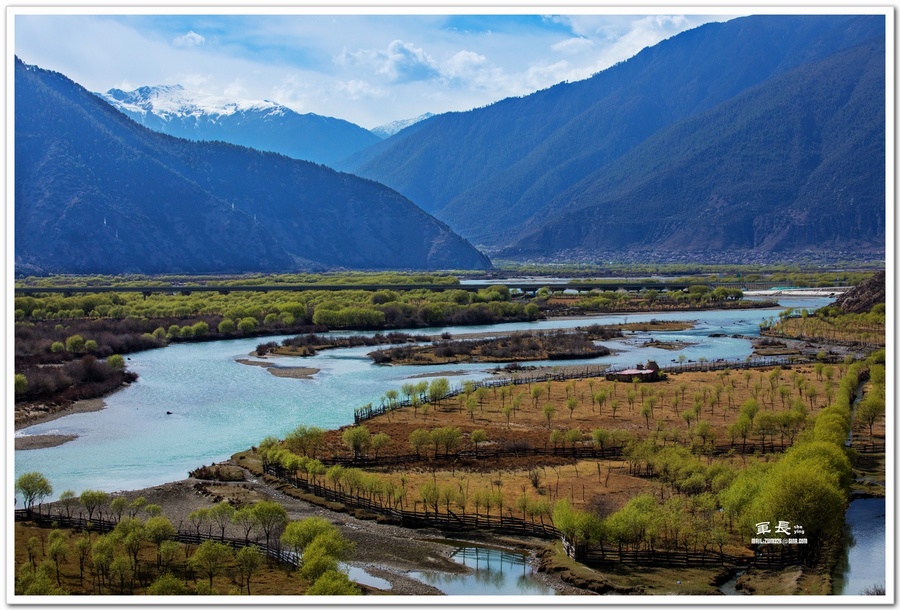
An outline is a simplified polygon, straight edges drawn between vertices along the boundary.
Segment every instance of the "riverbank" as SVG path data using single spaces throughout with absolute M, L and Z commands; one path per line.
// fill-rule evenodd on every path
M 47 404 L 34 404 L 16 408 L 14 427 L 16 431 L 22 430 L 34 425 L 49 422 L 72 414 L 99 411 L 105 408 L 106 404 L 102 397 L 75 401 L 71 403 L 59 405 Z

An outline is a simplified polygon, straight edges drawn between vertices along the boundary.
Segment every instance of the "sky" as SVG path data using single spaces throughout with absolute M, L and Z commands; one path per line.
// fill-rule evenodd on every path
M 480 9 L 441 9 L 404 10 L 405 14 L 362 14 L 367 9 L 345 9 L 339 14 L 312 14 L 310 9 L 279 9 L 289 14 L 236 14 L 238 8 L 199 9 L 207 14 L 171 14 L 172 9 L 149 8 L 158 14 L 140 14 L 116 8 L 92 9 L 96 14 L 51 14 L 25 8 L 14 16 L 12 47 L 23 62 L 59 72 L 92 91 L 103 92 L 115 87 L 127 91 L 141 86 L 178 84 L 202 94 L 279 102 L 302 114 L 308 112 L 345 119 L 367 128 L 429 112 L 461 111 L 486 105 L 507 97 L 525 95 L 563 81 L 581 80 L 678 33 L 711 21 L 724 21 L 738 16 L 736 10 L 700 14 L 658 13 L 637 15 L 592 13 L 568 14 L 471 14 Z

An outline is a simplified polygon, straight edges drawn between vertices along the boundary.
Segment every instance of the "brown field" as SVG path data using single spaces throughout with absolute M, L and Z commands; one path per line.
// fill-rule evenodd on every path
M 512 386 L 508 397 L 499 389 L 488 390 L 473 413 L 462 406 L 465 395 L 448 398 L 435 405 L 402 408 L 363 423 L 372 435 L 385 432 L 392 440 L 377 456 L 411 456 L 390 466 L 370 467 L 366 470 L 407 489 L 405 509 L 422 508 L 420 489 L 428 480 L 442 486 L 452 485 L 465 491 L 465 499 L 450 507 L 454 511 L 474 511 L 472 500 L 476 490 L 501 490 L 504 510 L 517 517 L 516 501 L 524 494 L 533 500 L 567 498 L 575 507 L 595 509 L 607 515 L 641 492 L 660 488 L 654 480 L 629 475 L 628 464 L 621 459 L 575 459 L 564 450 L 572 445 L 562 440 L 555 455 L 485 458 L 443 456 L 445 449 L 427 445 L 422 451 L 422 459 L 417 460 L 408 439 L 414 430 L 458 426 L 462 436 L 458 451 L 473 452 L 472 431 L 484 429 L 488 440 L 479 444 L 479 451 L 513 445 L 552 449 L 551 432 L 578 430 L 584 439 L 578 445 L 591 445 L 591 431 L 597 428 L 624 431 L 637 439 L 654 439 L 657 444 L 690 446 L 708 462 L 723 461 L 739 466 L 751 459 L 766 459 L 765 455 L 790 444 L 778 434 L 763 436 L 754 431 L 747 438 L 747 455 L 741 455 L 742 439 L 732 441 L 727 428 L 737 420 L 740 406 L 756 394 L 761 413 L 776 413 L 790 409 L 792 399 L 800 397 L 799 380 L 803 379 L 803 401 L 810 418 L 827 405 L 828 386 L 836 388 L 843 372 L 843 365 L 831 365 L 831 382 L 810 364 L 784 369 L 763 368 L 739 371 L 671 374 L 661 382 L 637 384 L 608 381 L 601 378 Z M 318 456 L 351 456 L 338 431 L 330 431 Z M 709 422 L 706 447 L 697 434 L 696 420 L 687 423 L 681 413 L 693 408 L 695 400 L 700 404 L 700 419 Z M 507 419 L 501 410 L 520 394 L 521 406 Z M 605 391 L 609 395 L 602 407 L 589 396 Z M 556 409 L 548 422 L 544 408 L 549 403 Z M 779 378 L 773 389 L 769 374 L 777 369 Z M 652 406 L 652 412 L 642 416 L 642 402 Z M 570 411 L 566 401 L 575 397 L 575 409 Z M 537 387 L 542 394 L 535 400 L 530 392 Z M 614 415 L 611 402 L 619 403 Z

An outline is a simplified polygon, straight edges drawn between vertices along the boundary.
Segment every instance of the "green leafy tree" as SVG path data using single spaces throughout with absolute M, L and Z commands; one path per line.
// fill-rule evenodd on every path
M 72 353 L 80 353 L 84 351 L 85 343 L 84 338 L 80 335 L 76 334 L 68 337 L 65 344 L 66 346 L 66 350 Z
M 108 495 L 106 492 L 98 490 L 83 490 L 79 497 L 80 504 L 87 510 L 89 520 L 93 519 L 94 512 L 99 511 L 108 499 Z
M 322 574 L 307 590 L 306 594 L 320 596 L 353 595 L 362 595 L 361 589 L 349 579 L 348 575 L 343 572 L 336 570 L 331 570 Z
M 288 523 L 280 539 L 283 544 L 294 552 L 298 557 L 302 557 L 305 549 L 315 538 L 321 534 L 333 531 L 338 532 L 337 528 L 326 519 L 319 517 L 310 517 L 304 519 Z
M 884 395 L 879 392 L 869 392 L 857 406 L 855 414 L 857 420 L 867 426 L 869 431 L 869 436 L 873 436 L 874 425 L 884 418 L 886 409 Z
M 169 573 L 164 573 L 157 578 L 147 589 L 147 594 L 160 596 L 167 595 L 186 595 L 189 591 L 184 581 Z
M 448 395 L 450 388 L 450 384 L 448 378 L 440 377 L 432 380 L 428 387 L 428 393 L 429 401 L 436 405 Z
M 543 407 L 542 413 L 544 417 L 547 421 L 547 426 L 549 430 L 552 418 L 556 415 L 556 408 L 552 404 L 548 403 Z
M 375 458 L 377 460 L 379 451 L 390 445 L 391 440 L 390 436 L 383 432 L 380 432 L 372 436 L 371 442 L 371 446 L 374 452 Z
M 236 554 L 235 557 L 236 564 L 240 578 L 241 586 L 243 589 L 243 583 L 246 583 L 247 595 L 251 595 L 250 585 L 251 577 L 259 568 L 262 564 L 263 560 L 263 556 L 257 547 L 253 546 L 242 547 Z
M 115 369 L 121 370 L 125 368 L 125 361 L 123 356 L 118 354 L 113 354 L 107 357 L 106 361 L 109 366 Z
M 35 502 L 39 503 L 46 497 L 50 496 L 53 492 L 52 486 L 43 474 L 39 472 L 29 472 L 21 475 L 16 479 L 15 485 L 15 489 L 22 497 L 27 511 L 31 513 Z
M 508 404 L 510 405 L 505 405 L 502 409 L 502 413 L 507 420 L 507 427 L 509 428 L 511 425 L 510 419 L 514 411 L 514 408 L 512 404 Z
M 479 443 L 486 442 L 488 437 L 487 434 L 484 430 L 479 429 L 472 432 L 470 437 L 473 443 L 475 449 L 476 459 L 478 455 L 478 447 Z
M 252 508 L 256 523 L 264 533 L 267 547 L 269 546 L 270 538 L 274 532 L 288 523 L 288 517 L 285 508 L 279 503 L 272 501 L 265 500 L 255 503 Z
M 110 501 L 110 512 L 115 517 L 115 521 L 120 521 L 128 505 L 128 500 L 123 496 L 117 496 Z
M 245 543 L 250 541 L 249 540 L 250 533 L 257 524 L 253 508 L 249 506 L 246 506 L 236 510 L 235 514 L 232 517 L 232 523 L 236 526 L 243 532 Z
M 156 516 L 148 519 L 144 525 L 144 529 L 148 540 L 154 544 L 157 548 L 157 567 L 160 567 L 162 563 L 162 546 L 165 541 L 172 540 L 178 531 L 168 518 L 161 516 Z
M 222 572 L 227 562 L 234 558 L 230 547 L 220 542 L 210 540 L 206 540 L 195 551 L 190 560 L 192 567 L 202 574 L 208 577 L 209 581 L 209 587 L 212 588 L 213 582 L 213 578 Z
M 303 555 L 303 562 L 300 572 L 303 577 L 312 582 L 328 571 L 338 569 L 339 561 L 347 558 L 352 554 L 354 547 L 352 543 L 341 536 L 339 532 L 335 530 L 320 533 L 307 545 Z
M 346 447 L 352 450 L 354 459 L 358 459 L 364 451 L 368 451 L 372 441 L 370 431 L 363 425 L 349 427 L 345 429 L 342 435 L 342 439 Z
M 604 454 L 605 448 L 609 443 L 611 439 L 611 435 L 609 431 L 601 428 L 597 428 L 592 431 L 591 434 L 594 444 L 600 447 L 601 457 L 605 457 Z
M 577 407 L 577 398 L 573 397 L 567 398 L 566 405 L 570 413 L 570 419 L 573 419 L 574 412 Z
M 431 442 L 431 436 L 428 430 L 419 428 L 412 431 L 409 438 L 410 444 L 416 453 L 416 457 L 419 458 L 421 450 L 428 444 Z
M 240 320 L 237 324 L 237 329 L 244 333 L 250 333 L 256 330 L 257 326 L 257 320 L 252 317 L 245 317 Z
M 25 375 L 20 373 L 14 373 L 14 391 L 16 396 L 20 396 L 26 393 L 28 389 L 28 381 Z
M 224 541 L 226 527 L 231 522 L 236 510 L 227 500 L 216 503 L 209 511 L 209 517 L 211 521 L 219 526 L 220 530 L 220 539 Z

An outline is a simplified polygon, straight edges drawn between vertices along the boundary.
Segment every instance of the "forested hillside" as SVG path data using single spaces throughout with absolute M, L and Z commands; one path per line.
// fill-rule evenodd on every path
M 850 234 L 833 216 L 819 217 L 809 206 L 822 182 L 810 178 L 814 172 L 847 202 L 868 204 L 878 185 L 852 171 L 856 165 L 883 168 L 883 91 L 878 96 L 874 73 L 883 72 L 885 24 L 882 16 L 824 15 L 782 16 L 743 17 L 723 23 L 710 23 L 667 40 L 584 81 L 561 84 L 525 97 L 505 99 L 482 109 L 436 116 L 381 142 L 348 161 L 346 167 L 397 189 L 478 245 L 525 247 L 524 241 L 540 234 L 541 220 L 591 203 L 613 185 L 622 192 L 639 192 L 646 184 L 646 162 L 658 176 L 674 176 L 684 172 L 706 184 L 737 183 L 743 178 L 729 174 L 729 170 L 742 171 L 751 161 L 758 176 L 775 169 L 778 181 L 793 180 L 794 199 L 771 199 L 768 204 L 807 218 L 804 230 L 786 227 L 779 221 L 762 220 L 749 243 L 745 236 L 716 238 L 710 246 L 740 243 L 740 247 L 775 247 L 775 242 L 805 250 L 824 236 L 834 244 Z M 814 126 L 800 126 L 798 142 L 788 128 L 766 133 L 755 113 L 784 107 L 788 95 L 770 83 L 795 70 L 809 88 L 805 91 L 793 87 L 791 103 L 804 105 L 793 118 L 814 121 Z M 697 193 L 657 181 L 660 197 L 682 212 L 673 222 L 690 224 L 697 208 L 710 198 L 730 218 L 728 195 L 715 192 L 700 200 L 684 198 Z M 669 241 L 668 231 L 657 234 L 633 227 L 637 233 L 620 236 L 620 244 L 685 247 L 684 237 Z M 827 85 L 845 79 L 868 91 L 869 101 L 840 97 L 853 93 L 844 85 L 836 95 Z M 880 123 L 865 123 L 851 113 L 856 103 L 871 103 L 867 117 L 880 113 Z M 701 149 L 721 157 L 722 163 L 689 166 Z M 548 237 L 548 243 L 527 243 L 529 252 L 548 253 L 559 244 Z M 648 208 L 631 209 L 633 217 L 652 216 L 659 197 Z M 729 126 L 730 140 L 721 137 L 722 123 L 730 115 L 738 124 Z M 829 63 L 822 61 L 853 48 L 865 49 Z M 579 243 L 577 234 L 566 246 L 595 248 L 598 242 Z M 784 184 L 773 184 L 765 195 L 784 195 Z M 802 144 L 797 154 L 781 154 L 778 148 Z M 877 231 L 866 225 L 867 245 Z M 678 143 L 675 155 L 661 143 Z M 717 141 L 713 151 L 708 141 L 711 132 Z M 883 194 L 871 204 L 884 207 Z M 733 163 L 737 152 L 747 162 Z M 882 129 L 881 142 L 871 140 Z M 840 159 L 849 153 L 857 159 Z
M 17 273 L 123 273 L 279 271 L 337 268 L 393 269 L 489 268 L 489 260 L 445 226 L 390 188 L 315 164 L 218 142 L 193 142 L 159 134 L 143 128 L 62 75 L 15 61 L 15 249 Z
M 555 212 L 548 218 L 533 218 L 505 253 L 532 254 L 579 248 L 586 250 L 630 248 L 665 250 L 738 250 L 771 251 L 852 249 L 858 253 L 883 251 L 885 238 L 884 45 L 874 43 L 850 49 L 827 59 L 801 66 L 703 114 L 660 131 L 607 168 L 595 172 L 553 199 L 548 207 Z

